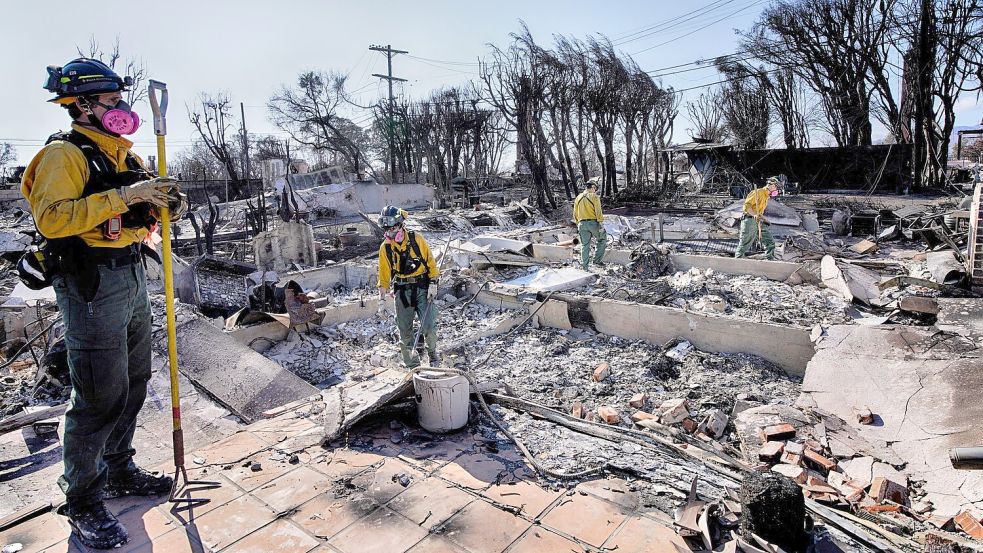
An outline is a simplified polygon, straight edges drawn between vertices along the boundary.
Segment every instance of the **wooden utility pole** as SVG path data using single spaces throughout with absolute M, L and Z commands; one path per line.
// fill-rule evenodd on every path
M 408 54 L 408 51 L 396 50 L 392 49 L 391 45 L 382 46 L 378 45 L 371 45 L 369 49 L 373 51 L 385 52 L 387 59 L 388 70 L 386 75 L 378 74 L 371 75 L 388 81 L 388 119 L 387 123 L 388 129 L 387 135 L 388 141 L 390 164 L 390 180 L 394 183 L 396 178 L 395 133 L 394 110 L 393 81 L 406 82 L 406 79 L 393 77 L 392 72 L 392 61 L 394 54 Z

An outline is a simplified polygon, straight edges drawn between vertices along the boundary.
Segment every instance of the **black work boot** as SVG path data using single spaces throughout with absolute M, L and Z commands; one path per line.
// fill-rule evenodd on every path
M 435 351 L 428 351 L 429 363 L 429 367 L 438 367 L 440 364 L 440 357 L 438 353 L 434 350 Z
M 173 479 L 166 475 L 149 472 L 141 468 L 136 468 L 135 470 L 121 473 L 111 474 L 103 492 L 103 498 L 113 498 L 125 496 L 155 496 L 169 493 L 173 483 Z
M 72 528 L 72 535 L 85 546 L 97 549 L 111 549 L 126 543 L 129 537 L 125 528 L 107 508 L 101 500 L 82 504 L 67 504 L 59 509 L 59 513 L 67 517 Z

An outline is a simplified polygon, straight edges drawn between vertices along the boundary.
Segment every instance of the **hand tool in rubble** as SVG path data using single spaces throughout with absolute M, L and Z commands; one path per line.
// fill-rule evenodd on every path
M 208 498 L 193 498 L 189 496 L 192 491 L 219 487 L 221 482 L 211 481 L 189 480 L 184 462 L 185 455 L 180 403 L 176 338 L 176 326 L 174 306 L 175 301 L 173 283 L 170 209 L 166 207 L 160 209 L 160 221 L 163 249 L 163 267 L 168 353 L 173 425 L 172 434 L 175 469 L 172 488 L 168 498 L 169 502 L 194 505 L 209 502 Z M 165 139 L 166 131 L 166 111 L 168 103 L 168 92 L 165 83 L 150 79 L 148 93 L 153 115 L 157 147 L 158 176 L 163 177 L 167 176 Z
M 431 311 L 435 302 L 433 301 L 428 301 L 427 309 L 424 312 L 423 316 L 421 317 L 412 342 L 414 348 L 416 348 L 418 355 L 422 356 L 420 341 L 424 324 Z M 441 254 L 441 258 L 437 263 L 438 272 L 442 266 L 445 259 L 448 247 L 451 241 L 451 237 L 448 237 L 448 239 Z

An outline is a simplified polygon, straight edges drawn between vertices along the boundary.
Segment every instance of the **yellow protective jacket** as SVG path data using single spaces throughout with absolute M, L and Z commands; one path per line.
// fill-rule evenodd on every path
M 748 194 L 744 202 L 743 207 L 744 212 L 755 217 L 759 217 L 763 215 L 767 206 L 769 198 L 769 191 L 766 187 L 753 190 Z
M 378 288 L 389 288 L 394 277 L 408 278 L 422 276 L 426 270 L 430 279 L 434 280 L 438 278 L 439 272 L 437 264 L 426 241 L 421 234 L 413 232 L 420 253 L 425 263 L 420 265 L 415 271 L 405 274 L 399 272 L 398 259 L 404 251 L 411 259 L 419 259 L 410 243 L 410 231 L 404 231 L 405 235 L 401 243 L 385 241 L 380 245 L 379 253 Z M 390 249 L 394 259 L 390 259 L 388 255 Z
M 90 173 L 86 158 L 79 148 L 65 141 L 55 141 L 45 146 L 31 161 L 23 174 L 21 192 L 30 204 L 37 228 L 46 238 L 62 238 L 79 235 L 88 246 L 120 248 L 142 241 L 149 232 L 146 228 L 123 228 L 119 240 L 109 240 L 104 237 L 101 225 L 113 216 L 127 212 L 128 208 L 116 189 L 81 197 Z M 115 164 L 118 171 L 127 171 L 126 157 L 133 143 L 125 138 L 108 136 L 73 123 L 72 128 L 94 141 L 100 149 Z
M 600 198 L 596 193 L 585 190 L 575 198 L 573 206 L 573 215 L 576 223 L 586 220 L 603 222 L 603 217 Z

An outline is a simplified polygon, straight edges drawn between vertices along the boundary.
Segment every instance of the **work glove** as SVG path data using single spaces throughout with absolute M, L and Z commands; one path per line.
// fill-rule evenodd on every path
M 172 191 L 179 192 L 179 187 L 176 179 L 165 177 L 159 177 L 152 179 L 138 182 L 132 185 L 126 186 L 119 189 L 119 193 L 125 204 L 130 205 L 141 203 L 149 203 L 161 207 L 167 207 Z
M 170 212 L 170 219 L 172 222 L 180 219 L 188 212 L 189 203 L 187 195 L 179 191 L 169 193 L 168 207 Z
M 432 301 L 436 296 L 438 287 L 436 282 L 431 282 L 428 287 L 427 292 L 427 300 Z

